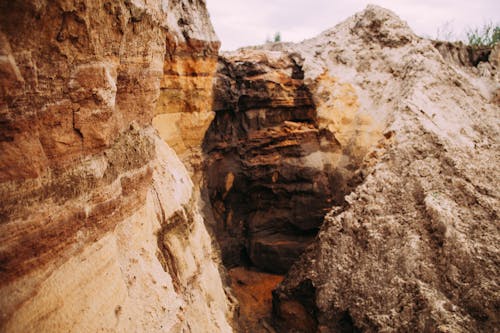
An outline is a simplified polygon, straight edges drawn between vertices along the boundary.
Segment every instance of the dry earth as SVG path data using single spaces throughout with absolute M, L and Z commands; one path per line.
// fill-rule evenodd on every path
M 229 332 L 236 329 L 293 332 L 497 332 L 500 325 L 499 178 L 500 47 L 478 50 L 458 44 L 426 40 L 417 36 L 394 13 L 373 5 L 315 38 L 299 43 L 267 44 L 218 55 L 219 42 L 213 30 L 203 0 L 170 1 L 24 0 L 0 2 L 0 332 Z M 236 303 L 225 281 L 230 281 L 240 301 L 240 326 L 234 324 Z M 234 267 L 227 278 L 220 256 L 227 266 L 253 265 L 251 272 Z M 270 292 L 282 278 L 255 270 L 288 273 L 272 294 L 272 313 Z

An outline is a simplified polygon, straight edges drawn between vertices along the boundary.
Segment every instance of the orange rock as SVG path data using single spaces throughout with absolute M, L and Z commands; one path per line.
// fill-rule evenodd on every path
M 93 332 L 102 331 L 125 332 L 200 331 L 231 331 L 232 306 L 225 294 L 209 236 L 198 211 L 192 182 L 179 158 L 155 133 L 152 122 L 162 89 L 177 89 L 173 96 L 166 93 L 161 100 L 170 107 L 197 96 L 192 113 L 210 111 L 210 104 L 201 101 L 210 97 L 210 72 L 214 69 L 218 43 L 203 2 L 181 1 L 108 1 L 22 0 L 0 2 L 0 331 L 17 332 Z M 196 117 L 191 124 L 195 129 L 187 141 L 194 142 L 208 124 L 196 125 Z M 172 78 L 169 67 L 180 71 L 180 78 Z M 172 84 L 162 87 L 161 79 L 168 77 Z M 201 80 L 193 80 L 199 72 Z

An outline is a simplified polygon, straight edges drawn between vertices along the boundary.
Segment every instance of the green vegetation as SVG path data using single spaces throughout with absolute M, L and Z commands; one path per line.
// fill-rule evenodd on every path
M 427 38 L 431 38 L 435 40 L 450 41 L 452 42 L 462 40 L 465 44 L 476 47 L 489 46 L 491 47 L 500 41 L 500 23 L 495 24 L 491 22 L 486 23 L 479 27 L 469 28 L 465 30 L 465 36 L 462 34 L 458 34 L 454 29 L 453 21 L 447 21 L 440 26 L 436 30 L 435 36 L 431 37 L 427 36 Z
M 281 34 L 279 31 L 275 33 L 273 38 L 272 40 L 268 37 L 267 37 L 265 42 L 268 43 L 272 43 L 281 42 Z
M 276 32 L 274 36 L 274 42 L 281 42 L 281 36 L 280 32 Z
M 466 32 L 467 40 L 467 44 L 473 46 L 479 47 L 480 46 L 492 46 L 500 41 L 500 25 L 498 24 L 488 23 L 483 25 L 483 27 L 470 29 Z

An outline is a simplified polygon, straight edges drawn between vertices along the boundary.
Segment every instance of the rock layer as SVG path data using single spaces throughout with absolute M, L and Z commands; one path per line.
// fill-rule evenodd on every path
M 169 28 L 172 33 L 167 36 L 167 48 L 160 85 L 160 96 L 154 112 L 153 125 L 158 130 L 161 137 L 173 148 L 193 174 L 200 170 L 201 158 L 201 145 L 204 135 L 214 116 L 212 108 L 212 82 L 214 78 L 216 69 L 218 52 L 220 44 L 210 22 L 206 8 L 202 1 L 170 1 L 169 6 Z
M 475 55 L 460 46 L 433 42 L 416 37 L 404 22 L 388 11 L 372 6 L 317 38 L 298 44 L 272 44 L 226 54 L 216 63 L 218 44 L 202 1 L 23 1 L 0 2 L 0 330 L 11 332 L 174 331 L 231 332 L 232 305 L 219 274 L 218 259 L 198 209 L 201 154 L 199 145 L 204 138 L 206 196 L 227 265 L 249 263 L 268 271 L 285 272 L 309 243 L 307 250 L 272 296 L 277 329 L 298 332 L 377 331 L 467 332 L 495 331 L 498 326 L 499 244 L 498 220 L 499 104 L 498 48 Z M 211 83 L 217 65 L 213 104 Z M 196 177 L 194 187 L 186 168 Z M 259 291 L 270 289 L 266 282 Z
M 180 53 L 202 59 L 204 47 L 209 55 L 217 45 L 202 1 L 123 1 L 31 1 L 25 0 L 0 3 L 0 294 L 0 330 L 9 332 L 174 331 L 230 331 L 231 309 L 218 270 L 217 258 L 197 207 L 197 196 L 187 172 L 175 153 L 158 138 L 151 125 L 159 97 L 167 104 L 170 97 L 161 95 L 162 81 L 178 60 L 165 56 Z M 188 95 L 193 87 L 181 85 L 178 89 Z
M 248 49 L 223 54 L 219 63 L 214 91 L 216 117 L 206 136 L 204 148 L 207 155 L 206 184 L 214 216 L 216 234 L 221 245 L 224 261 L 228 266 L 246 263 L 245 258 L 260 269 L 283 274 L 313 239 L 326 213 L 332 205 L 342 205 L 344 197 L 362 177 L 360 170 L 367 154 L 382 135 L 373 128 L 371 118 L 363 115 L 352 87 L 337 81 L 326 74 L 313 83 L 306 84 L 302 67 L 303 58 L 294 53 Z
M 498 105 L 495 100 L 495 92 L 500 85 L 497 69 L 493 63 L 481 62 L 475 67 L 454 61 L 455 53 L 448 54 L 441 47 L 438 51 L 432 42 L 415 36 L 404 22 L 392 13 L 378 7 L 370 6 L 365 10 L 316 38 L 301 43 L 266 47 L 297 53 L 305 59 L 303 68 L 306 80 L 316 81 L 326 72 L 351 85 L 362 105 L 381 121 L 383 133 L 389 138 L 385 149 L 365 170 L 366 178 L 346 199 L 347 207 L 333 209 L 327 216 L 317 239 L 291 269 L 283 282 L 274 293 L 274 311 L 278 328 L 284 331 L 361 332 L 397 331 L 440 332 L 494 332 L 498 326 L 499 245 L 498 214 L 499 201 L 498 180 L 499 148 Z

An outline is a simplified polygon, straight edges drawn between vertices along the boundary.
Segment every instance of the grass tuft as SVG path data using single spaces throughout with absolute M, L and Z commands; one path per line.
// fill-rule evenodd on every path
M 476 47 L 488 46 L 492 46 L 499 42 L 500 42 L 500 24 L 494 24 L 490 22 L 485 24 L 479 28 L 478 27 L 466 30 L 467 44 Z

